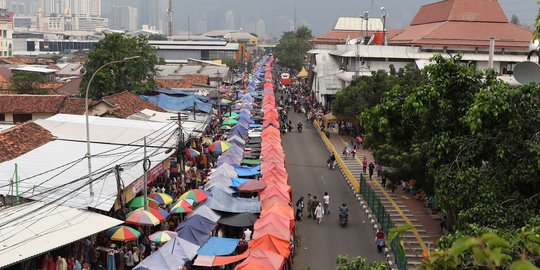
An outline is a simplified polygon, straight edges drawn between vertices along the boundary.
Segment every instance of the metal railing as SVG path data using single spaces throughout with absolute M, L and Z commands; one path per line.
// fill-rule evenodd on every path
M 391 228 L 395 226 L 390 216 L 374 191 L 369 185 L 363 175 L 360 175 L 360 189 L 364 199 L 371 209 L 374 216 L 376 216 L 379 224 L 386 235 L 388 235 Z M 400 248 L 401 242 L 399 236 L 396 236 L 390 244 L 393 253 L 395 258 L 395 262 L 399 270 L 407 270 L 407 259 L 404 253 L 402 248 Z

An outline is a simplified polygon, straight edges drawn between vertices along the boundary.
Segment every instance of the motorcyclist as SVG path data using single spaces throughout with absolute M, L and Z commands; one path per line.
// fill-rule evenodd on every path
M 303 126 L 302 122 L 298 122 L 297 127 L 298 130 L 301 131 Z
M 329 156 L 328 162 L 327 160 L 328 166 L 330 169 L 334 169 L 334 164 L 336 160 L 336 159 L 333 153 Z
M 381 253 L 384 247 L 386 246 L 385 241 L 385 236 L 384 232 L 380 229 L 379 229 L 376 234 L 376 243 L 378 252 Z
M 343 203 L 339 208 L 339 213 L 341 219 L 341 217 L 348 218 L 348 208 L 346 204 L 347 203 Z

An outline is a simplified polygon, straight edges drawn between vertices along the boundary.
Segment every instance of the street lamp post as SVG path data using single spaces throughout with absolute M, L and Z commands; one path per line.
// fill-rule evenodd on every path
M 387 38 L 386 23 L 388 16 L 388 14 L 384 7 L 382 7 L 380 8 L 383 21 L 383 42 L 384 46 L 387 46 Z
M 95 76 L 99 71 L 108 66 L 114 64 L 138 58 L 141 56 L 132 56 L 134 57 L 129 57 L 119 60 L 111 61 L 104 64 L 97 69 L 92 75 L 90 79 L 86 88 L 85 99 L 85 113 L 86 135 L 87 151 L 86 155 L 88 162 L 88 180 L 90 193 L 90 197 L 94 195 L 92 182 L 93 182 L 92 176 L 91 157 L 90 144 L 89 121 L 89 108 L 88 95 L 91 84 Z

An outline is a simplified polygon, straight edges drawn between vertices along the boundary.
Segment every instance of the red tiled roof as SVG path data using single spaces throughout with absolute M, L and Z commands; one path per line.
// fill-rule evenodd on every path
M 80 96 L 80 90 L 79 92 L 81 82 L 82 80 L 81 78 L 77 78 L 63 84 L 63 85 L 53 90 L 57 94 L 69 96 Z
M 209 80 L 209 76 L 204 74 L 190 74 L 183 77 L 185 78 L 182 79 L 168 80 L 162 79 L 156 80 L 157 82 L 161 87 L 170 89 L 171 88 L 192 88 L 194 84 L 199 85 L 208 85 Z
M 413 20 L 410 26 L 406 28 L 401 32 L 389 39 L 389 44 L 398 45 L 421 45 L 467 47 L 478 47 L 485 48 L 489 47 L 489 41 L 491 37 L 495 37 L 496 41 L 495 43 L 497 48 L 515 48 L 524 49 L 528 48 L 532 33 L 526 29 L 509 23 L 500 6 L 496 0 L 447 0 L 423 6 Z
M 106 114 L 111 115 L 121 118 L 125 118 L 144 109 L 148 109 L 161 112 L 165 112 L 166 111 L 157 106 L 152 103 L 140 98 L 136 95 L 127 91 L 122 92 L 108 96 L 102 98 L 102 100 L 114 106 Z
M 29 114 L 34 113 L 57 113 L 60 109 L 65 98 L 65 96 L 57 95 L 0 95 L 0 113 L 25 113 Z
M 60 110 L 59 113 L 70 114 L 82 115 L 85 114 L 86 105 L 85 100 L 85 98 L 84 98 L 67 97 L 64 101 Z M 91 99 L 89 102 L 92 103 Z
M 312 39 L 310 42 L 314 44 L 344 44 L 347 40 L 348 38 L 353 39 L 364 35 L 365 32 L 359 31 L 332 31 L 323 34 Z
M 41 146 L 55 139 L 51 134 L 51 133 L 39 125 L 32 122 L 28 122 L 18 125 L 0 133 L 0 162 L 4 162 L 13 159 Z

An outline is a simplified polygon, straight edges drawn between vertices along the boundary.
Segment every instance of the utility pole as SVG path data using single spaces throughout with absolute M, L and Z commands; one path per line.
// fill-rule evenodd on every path
M 182 126 L 182 116 L 180 112 L 178 112 L 179 140 L 177 148 L 177 163 L 178 163 L 180 167 L 178 171 L 180 178 L 178 182 L 179 182 L 184 185 L 184 164 L 183 160 L 184 150 L 184 136 Z
M 169 0 L 168 5 L 167 13 L 168 15 L 168 22 L 169 38 L 172 38 L 173 32 L 172 26 L 173 24 L 173 16 L 174 12 L 173 11 L 172 0 Z
M 146 146 L 147 144 L 146 139 L 146 135 L 144 138 L 144 144 L 143 151 L 144 155 L 143 164 L 144 175 L 143 180 L 143 190 L 144 206 L 144 210 L 148 212 L 148 197 L 147 199 L 148 193 L 147 189 L 148 181 L 147 172 L 150 168 L 150 161 L 147 157 L 147 151 Z
M 120 212 L 122 216 L 120 217 L 124 219 L 125 219 L 127 213 L 124 212 L 125 207 L 122 193 L 124 189 L 124 187 L 120 177 L 120 171 L 122 171 L 122 168 L 119 166 L 121 165 L 116 165 L 114 169 L 115 170 L 115 174 L 117 186 L 118 200 L 120 204 L 121 210 Z

